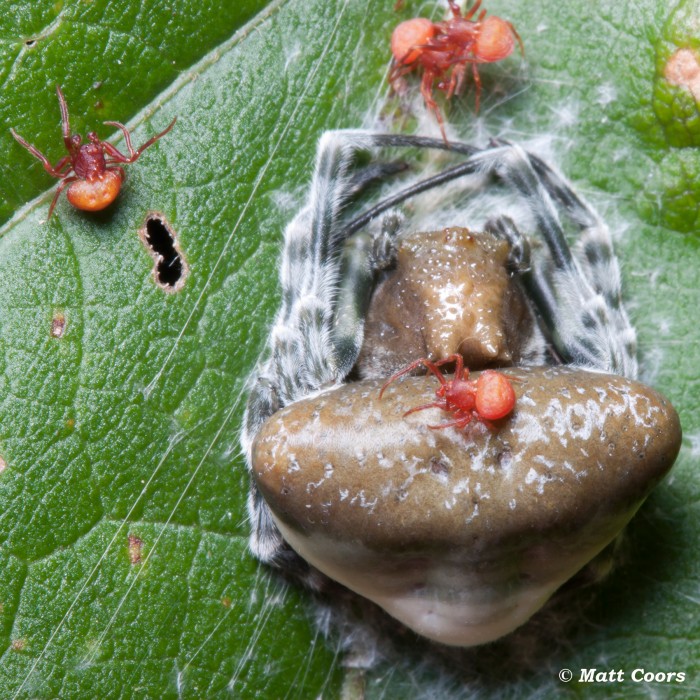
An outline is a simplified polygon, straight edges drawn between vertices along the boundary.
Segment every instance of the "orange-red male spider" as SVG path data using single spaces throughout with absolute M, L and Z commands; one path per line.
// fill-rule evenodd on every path
M 425 18 L 415 18 L 400 23 L 393 31 L 391 43 L 394 64 L 389 76 L 390 81 L 395 88 L 398 80 L 415 69 L 422 69 L 421 93 L 427 106 L 435 115 L 444 138 L 447 143 L 442 114 L 433 96 L 434 83 L 438 80 L 437 87 L 445 92 L 448 100 L 455 94 L 460 94 L 464 84 L 467 66 L 471 65 L 476 92 L 475 107 L 478 113 L 482 86 L 476 64 L 500 61 L 512 53 L 517 41 L 523 54 L 523 42 L 511 23 L 496 16 L 485 18 L 487 10 L 482 10 L 474 20 L 482 1 L 477 0 L 463 16 L 456 0 L 448 0 L 453 17 L 449 21 L 434 23 Z
M 125 126 L 119 122 L 107 121 L 103 124 L 120 129 L 124 136 L 129 155 L 125 155 L 110 143 L 100 140 L 95 131 L 87 134 L 88 143 L 83 144 L 81 135 L 71 135 L 67 105 L 61 89 L 57 85 L 57 90 L 62 120 L 62 130 L 63 140 L 68 153 L 54 165 L 36 148 L 11 129 L 12 136 L 43 164 L 45 170 L 52 176 L 61 180 L 49 209 L 48 218 L 50 218 L 61 192 L 68 186 L 67 199 L 75 208 L 86 211 L 99 211 L 111 204 L 118 195 L 125 176 L 123 168 L 115 164 L 127 164 L 135 162 L 146 149 L 171 130 L 176 122 L 176 118 L 161 132 L 152 137 L 137 150 L 133 148 L 130 135 Z
M 497 420 L 506 416 L 513 410 L 516 398 L 511 382 L 504 374 L 494 370 L 484 370 L 476 380 L 468 380 L 469 370 L 464 368 L 462 355 L 454 354 L 437 362 L 433 362 L 426 358 L 418 359 L 392 376 L 382 387 L 379 395 L 380 399 L 388 386 L 399 377 L 422 365 L 438 378 L 440 385 L 436 391 L 437 401 L 415 407 L 406 412 L 404 416 L 419 411 L 435 407 L 451 413 L 453 420 L 437 425 L 427 426 L 432 429 L 441 429 L 449 427 L 465 428 L 473 419 L 489 425 L 489 421 Z M 447 380 L 437 368 L 450 363 L 455 363 L 455 371 L 453 379 Z

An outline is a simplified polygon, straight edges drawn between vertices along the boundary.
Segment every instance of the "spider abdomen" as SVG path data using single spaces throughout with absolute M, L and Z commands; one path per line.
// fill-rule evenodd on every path
M 123 179 L 121 168 L 117 169 L 107 169 L 92 179 L 80 179 L 73 182 L 68 188 L 66 195 L 68 200 L 72 206 L 83 211 L 99 211 L 110 205 L 116 198 L 120 191 Z
M 467 646 L 489 642 L 517 628 L 544 604 L 551 594 L 607 546 L 619 534 L 651 490 L 672 465 L 679 448 L 681 434 L 677 414 L 666 399 L 644 385 L 622 377 L 564 367 L 509 369 L 517 396 L 515 411 L 492 430 L 475 422 L 466 429 L 429 430 L 428 424 L 440 422 L 442 412 L 436 408 L 402 417 L 409 408 L 434 397 L 434 380 L 430 377 L 407 377 L 388 386 L 381 401 L 378 397 L 381 381 L 354 382 L 283 408 L 264 424 L 253 445 L 252 473 L 285 539 L 305 560 L 335 580 L 376 603 L 416 632 L 442 643 Z

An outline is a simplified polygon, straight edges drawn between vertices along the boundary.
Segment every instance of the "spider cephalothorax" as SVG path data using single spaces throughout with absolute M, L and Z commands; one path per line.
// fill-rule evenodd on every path
M 330 578 L 374 602 L 416 632 L 446 644 L 469 646 L 497 639 L 525 622 L 560 586 L 608 547 L 672 463 L 681 443 L 677 413 L 663 397 L 636 381 L 635 335 L 621 302 L 619 272 L 608 230 L 598 216 L 544 161 L 512 144 L 495 141 L 485 148 L 424 138 L 350 131 L 326 133 L 321 140 L 308 202 L 287 227 L 281 265 L 282 304 L 269 337 L 269 356 L 253 375 L 241 442 L 253 477 L 249 506 L 253 554 L 318 589 Z M 359 167 L 355 154 L 402 148 L 451 150 L 457 163 L 425 179 L 391 184 L 376 203 L 358 214 L 353 201 L 379 179 L 396 176 L 396 164 L 381 160 Z M 508 367 L 510 394 L 492 415 L 477 405 L 478 386 L 491 367 Z M 493 209 L 493 193 L 501 188 L 525 205 L 510 211 L 516 221 Z M 442 391 L 460 384 L 460 398 L 435 397 L 435 377 Z M 418 200 L 429 191 L 433 210 L 420 221 Z M 438 369 L 449 355 L 456 366 L 455 377 L 443 377 Z M 395 209 L 410 199 L 412 217 L 404 222 Z M 473 418 L 494 422 L 488 429 L 464 429 Z M 431 377 L 407 376 L 407 356 L 413 370 L 428 367 Z M 571 249 L 560 215 L 578 238 Z M 442 232 L 424 226 L 435 219 L 449 227 Z M 464 377 L 463 367 L 486 370 Z M 490 230 L 477 246 L 478 228 Z M 487 216 L 478 213 L 482 201 L 491 209 Z M 426 247 L 414 242 L 425 235 Z

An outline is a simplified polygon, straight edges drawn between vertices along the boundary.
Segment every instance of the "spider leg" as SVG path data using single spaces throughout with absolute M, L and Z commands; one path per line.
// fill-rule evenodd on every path
M 445 130 L 444 122 L 441 111 L 433 96 L 433 85 L 435 77 L 434 73 L 429 69 L 425 69 L 422 77 L 420 90 L 424 100 L 426 107 L 432 111 L 437 121 L 444 141 L 448 143 Z
M 486 168 L 495 173 L 522 195 L 528 204 L 552 259 L 539 258 L 533 261 L 532 270 L 533 298 L 562 358 L 578 365 L 602 371 L 609 371 L 633 377 L 637 374 L 635 333 L 621 304 L 619 267 L 613 253 L 609 231 L 594 211 L 574 193 L 564 179 L 541 161 L 517 146 L 500 141 L 474 159 L 482 159 Z M 584 252 L 581 259 L 574 256 L 567 242 L 555 202 L 578 228 L 580 237 L 576 247 Z
M 450 82 L 450 91 L 448 92 L 447 99 L 451 98 L 453 94 L 461 95 L 464 84 L 466 72 L 466 62 L 460 62 L 455 64 L 452 70 L 452 78 Z
M 507 267 L 510 272 L 520 274 L 527 272 L 531 269 L 531 248 L 528 240 L 517 228 L 514 222 L 510 217 L 503 216 L 487 221 L 485 226 L 485 230 L 509 242 L 510 248 L 507 263 Z
M 519 34 L 512 23 L 506 20 L 506 24 L 509 28 L 518 43 L 520 52 L 522 57 L 526 56 L 525 55 L 524 45 L 522 40 Z
M 445 359 L 439 362 L 433 362 L 426 358 L 419 358 L 394 374 L 386 381 L 380 390 L 379 399 L 381 399 L 386 388 L 397 379 L 407 374 L 420 366 L 424 366 L 437 378 L 441 385 L 446 385 L 447 381 L 438 369 L 439 365 L 445 363 Z M 448 358 L 447 362 L 453 361 Z
M 472 62 L 472 70 L 473 78 L 475 86 L 475 112 L 478 114 L 480 107 L 480 100 L 482 89 L 482 85 L 477 66 L 477 62 Z
M 62 136 L 66 148 L 71 154 L 75 150 L 71 140 L 71 136 L 68 110 L 65 98 L 59 86 L 57 84 L 57 91 L 62 121 Z
M 344 377 L 350 372 L 358 357 L 364 335 L 364 320 L 370 301 L 376 270 L 373 260 L 374 243 L 371 236 L 365 232 L 361 232 L 348 239 L 341 254 L 337 289 L 337 304 L 331 333 L 338 371 Z
M 149 139 L 137 151 L 133 147 L 130 134 L 128 130 L 122 123 L 114 121 L 104 121 L 105 125 L 114 127 L 120 130 L 123 134 L 129 155 L 127 156 L 119 151 L 116 147 L 107 142 L 102 142 L 105 150 L 113 160 L 114 162 L 125 163 L 134 163 L 146 149 L 169 132 L 174 126 L 177 120 L 176 116 L 165 129 Z
M 463 357 L 460 353 L 454 353 L 438 361 L 431 363 L 436 367 L 440 367 L 448 364 L 455 363 L 454 379 L 459 380 L 466 379 L 464 376 L 465 371 L 468 379 L 469 373 L 469 369 L 465 370 Z
M 61 181 L 57 187 L 49 209 L 48 214 L 47 221 L 50 219 L 56 204 L 59 198 L 61 193 L 66 186 L 80 178 L 76 176 L 71 177 L 66 177 Z
M 444 429 L 450 427 L 456 427 L 462 429 L 472 422 L 473 418 L 471 414 L 468 414 L 464 416 L 448 422 L 435 425 L 428 425 L 427 427 L 432 430 Z
M 414 407 L 405 412 L 402 417 L 405 417 L 416 412 L 426 410 L 432 408 L 438 408 L 444 411 L 449 411 L 449 407 L 445 401 L 440 402 L 433 402 Z
M 482 0 L 476 0 L 473 6 L 468 10 L 464 16 L 464 20 L 471 20 L 471 19 L 479 9 L 481 4 Z M 459 13 L 459 7 L 454 0 L 450 0 L 449 4 L 454 14 L 455 12 L 455 7 L 458 14 L 454 15 L 457 17 L 461 17 L 461 13 Z
M 70 170 L 65 173 L 61 172 L 71 161 L 71 155 L 65 156 L 58 161 L 56 165 L 52 165 L 46 156 L 33 145 L 28 142 L 11 128 L 10 131 L 15 140 L 41 162 L 45 170 L 52 176 L 59 179 L 66 177 Z

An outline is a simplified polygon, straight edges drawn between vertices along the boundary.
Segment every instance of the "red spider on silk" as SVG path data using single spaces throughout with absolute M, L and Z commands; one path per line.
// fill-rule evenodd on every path
M 433 96 L 436 80 L 438 89 L 443 90 L 448 100 L 455 94 L 461 94 L 468 69 L 470 65 L 476 91 L 475 108 L 478 113 L 482 86 L 477 64 L 501 61 L 512 53 L 517 42 L 523 55 L 524 50 L 521 38 L 511 23 L 496 16 L 486 17 L 486 10 L 479 11 L 482 0 L 477 0 L 471 8 L 463 15 L 456 0 L 448 0 L 453 17 L 447 21 L 434 23 L 426 18 L 414 18 L 400 23 L 393 31 L 391 45 L 394 63 L 388 79 L 396 90 L 398 81 L 413 70 L 422 70 L 421 93 L 427 107 L 435 114 L 445 142 L 447 142 L 442 114 Z

